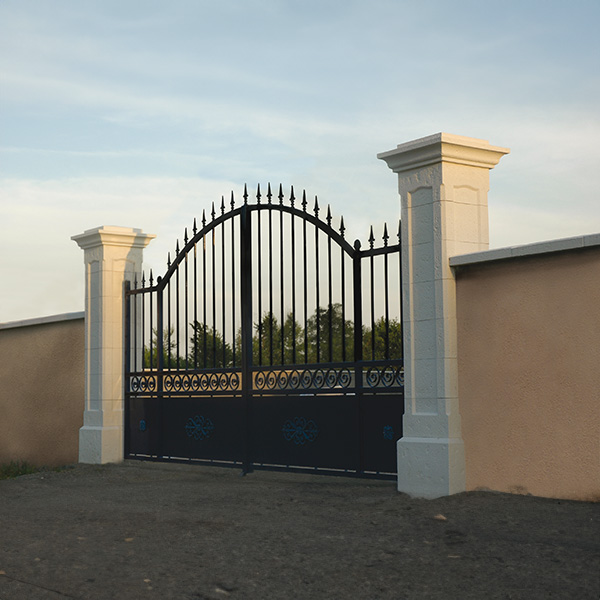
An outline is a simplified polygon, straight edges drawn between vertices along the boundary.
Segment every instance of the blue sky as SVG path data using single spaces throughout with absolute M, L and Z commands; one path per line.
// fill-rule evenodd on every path
M 441 131 L 480 138 L 512 150 L 491 173 L 490 226 L 492 248 L 600 231 L 600 47 L 600 2 L 486 1 L 294 0 L 169 0 L 0 0 L 0 322 L 83 309 L 83 253 L 69 237 L 101 224 L 134 227 L 159 235 L 146 250 L 146 264 L 160 273 L 182 230 L 223 194 L 268 181 L 303 188 L 344 217 L 351 236 L 366 238 L 369 223 L 395 222 L 400 212 L 395 177 L 375 155 L 401 143 Z

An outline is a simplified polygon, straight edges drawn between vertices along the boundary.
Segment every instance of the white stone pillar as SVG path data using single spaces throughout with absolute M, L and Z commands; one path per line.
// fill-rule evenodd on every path
M 398 490 L 416 496 L 432 498 L 465 491 L 465 458 L 461 431 L 458 398 L 455 281 L 448 261 L 451 256 L 484 250 L 489 246 L 487 195 L 489 188 L 489 172 L 509 150 L 491 146 L 487 141 L 442 133 L 399 145 L 396 149 L 377 155 L 398 175 L 401 210 L 403 293 L 403 318 L 405 365 L 405 408 L 403 436 L 397 443 L 398 463 Z
M 71 237 L 84 251 L 85 275 L 85 398 L 84 423 L 79 436 L 79 462 L 96 464 L 123 461 L 123 375 L 124 363 L 123 334 L 124 282 L 140 276 L 142 263 L 143 249 L 155 236 L 143 233 L 138 229 L 104 226 L 85 231 L 85 233 Z

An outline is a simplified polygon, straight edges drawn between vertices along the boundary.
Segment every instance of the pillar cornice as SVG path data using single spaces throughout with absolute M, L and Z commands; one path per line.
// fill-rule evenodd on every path
M 496 166 L 502 157 L 510 152 L 509 149 L 490 145 L 488 141 L 462 136 L 440 132 L 429 136 L 398 145 L 397 148 L 377 155 L 379 159 L 384 160 L 393 172 L 400 173 L 416 170 L 432 165 L 442 163 L 449 163 L 491 169 Z
M 102 226 L 88 230 L 81 234 L 71 237 L 83 250 L 104 246 L 120 246 L 130 248 L 145 248 L 156 235 L 143 233 L 141 229 L 110 226 Z

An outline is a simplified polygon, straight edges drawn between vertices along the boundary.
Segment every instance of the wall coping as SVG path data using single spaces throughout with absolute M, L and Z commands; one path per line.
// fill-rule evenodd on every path
M 541 255 L 600 246 L 600 233 L 567 238 L 557 239 L 553 240 L 484 251 L 450 257 L 450 267 L 458 267 L 509 259 L 532 256 L 537 256 Z
M 84 311 L 79 312 L 63 313 L 61 314 L 48 316 L 15 321 L 3 323 L 0 323 L 0 330 L 47 324 L 73 320 L 84 319 L 85 315 Z

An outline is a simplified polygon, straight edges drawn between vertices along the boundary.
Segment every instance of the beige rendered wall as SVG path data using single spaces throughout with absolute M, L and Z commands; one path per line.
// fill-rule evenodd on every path
M 460 408 L 466 457 L 466 482 L 468 490 L 487 488 L 499 491 L 584 500 L 600 500 L 600 245 L 584 249 L 461 266 L 456 269 Z
M 83 422 L 84 398 L 84 318 L 80 317 L 35 324 L 5 325 L 0 326 L 0 463 L 15 461 L 26 461 L 37 466 L 56 466 L 74 463 L 78 461 L 78 434 Z

